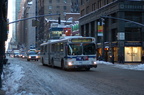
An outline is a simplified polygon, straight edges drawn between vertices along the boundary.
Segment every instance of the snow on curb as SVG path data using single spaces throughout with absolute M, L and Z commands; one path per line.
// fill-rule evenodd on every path
M 23 71 L 21 66 L 14 64 L 9 64 L 11 65 L 6 65 L 8 66 L 4 68 L 6 69 L 3 75 L 3 82 L 4 86 L 3 84 L 3 90 L 8 91 L 5 93 L 9 94 L 7 93 L 11 94 L 13 94 L 8 92 L 13 92 L 13 93 L 17 92 L 18 89 L 20 85 L 19 86 L 21 78 L 24 76 L 24 71 Z

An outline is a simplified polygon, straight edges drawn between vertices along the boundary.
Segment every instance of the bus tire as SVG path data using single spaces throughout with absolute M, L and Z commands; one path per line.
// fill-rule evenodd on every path
M 45 66 L 43 58 L 42 57 L 42 61 L 41 61 L 43 66 Z

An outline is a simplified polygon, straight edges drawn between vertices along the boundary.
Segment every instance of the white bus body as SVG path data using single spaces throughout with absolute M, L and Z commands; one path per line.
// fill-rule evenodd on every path
M 41 44 L 41 61 L 43 65 L 47 65 L 61 67 L 62 69 L 79 68 L 85 68 L 86 70 L 90 70 L 90 68 L 95 67 L 95 68 L 97 67 L 96 58 L 95 38 L 91 37 L 84 37 L 78 36 L 78 37 L 73 36 L 71 37 L 58 39 L 56 40 L 49 40 L 48 42 Z

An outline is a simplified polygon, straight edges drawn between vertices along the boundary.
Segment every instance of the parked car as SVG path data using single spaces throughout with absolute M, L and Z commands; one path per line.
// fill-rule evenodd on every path
M 37 52 L 31 51 L 27 53 L 27 61 L 33 60 L 38 61 L 39 59 Z

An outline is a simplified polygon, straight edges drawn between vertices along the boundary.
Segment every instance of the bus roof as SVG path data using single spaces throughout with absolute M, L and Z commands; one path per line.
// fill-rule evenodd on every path
M 60 39 L 64 39 L 73 38 L 81 38 L 83 36 L 61 36 Z
M 65 41 L 71 39 L 84 38 L 95 38 L 93 37 L 88 37 L 76 36 L 63 36 L 65 37 L 60 37 L 60 39 L 54 39 L 48 40 L 48 41 L 41 44 L 41 46 L 47 44 L 52 43 L 56 43 L 61 41 Z

